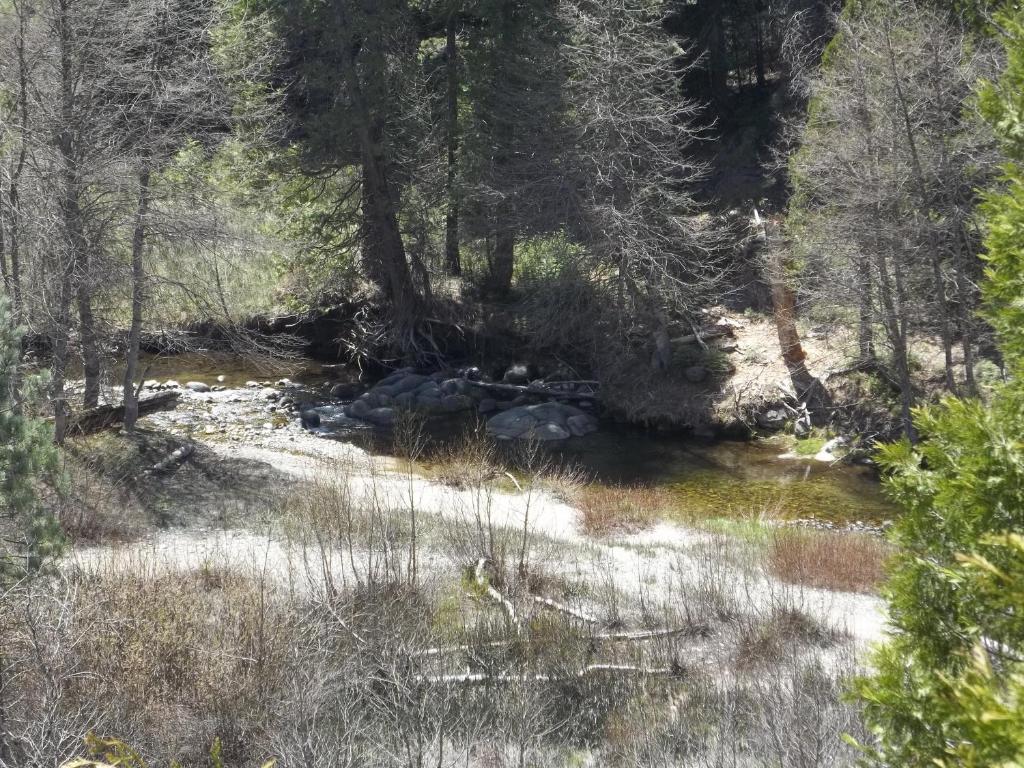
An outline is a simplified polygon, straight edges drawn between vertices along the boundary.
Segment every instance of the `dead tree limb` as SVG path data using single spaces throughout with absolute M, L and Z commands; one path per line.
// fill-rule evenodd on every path
M 183 463 L 194 453 L 195 446 L 190 443 L 180 447 L 165 458 L 146 471 L 147 474 L 159 474 L 172 469 Z
M 67 435 L 88 435 L 115 426 L 123 421 L 126 408 L 122 405 L 102 405 L 88 409 L 69 417 Z M 161 411 L 176 408 L 180 392 L 168 391 L 140 400 L 138 406 L 138 413 L 140 417 Z

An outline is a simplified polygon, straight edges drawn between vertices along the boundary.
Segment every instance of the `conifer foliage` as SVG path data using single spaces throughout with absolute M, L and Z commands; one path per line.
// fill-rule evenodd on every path
M 55 473 L 57 455 L 50 438 L 50 427 L 26 413 L 20 392 L 30 392 L 36 382 L 19 375 L 22 330 L 13 324 L 6 300 L 0 297 L 0 580 L 37 570 L 48 555 L 52 555 L 59 547 L 61 536 L 55 519 L 41 509 L 36 491 L 40 478 Z
M 999 335 L 1009 379 L 987 404 L 953 399 L 915 414 L 924 440 L 916 449 L 905 442 L 884 448 L 881 461 L 891 475 L 887 487 L 906 510 L 895 531 L 900 550 L 888 589 L 894 637 L 875 657 L 876 676 L 861 682 L 859 691 L 878 741 L 874 756 L 879 764 L 898 766 L 1014 766 L 1024 764 L 1024 542 L 1024 346 L 1024 126 L 1024 14 L 1000 20 L 1007 31 L 1007 69 L 1000 82 L 984 89 L 981 103 L 1009 158 L 1002 187 L 988 198 L 985 208 L 988 223 L 987 246 L 986 315 Z

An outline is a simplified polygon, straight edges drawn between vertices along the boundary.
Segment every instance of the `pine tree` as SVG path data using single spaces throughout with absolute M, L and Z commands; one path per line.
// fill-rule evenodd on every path
M 1010 36 L 1005 40 L 1009 65 L 1000 83 L 986 88 L 981 102 L 1009 157 L 1002 188 L 989 196 L 984 207 L 988 225 L 987 247 L 986 316 L 998 332 L 1010 379 L 987 404 L 950 398 L 938 406 L 916 412 L 923 442 L 913 449 L 907 442 L 886 448 L 880 459 L 890 475 L 886 485 L 906 511 L 894 531 L 899 550 L 887 590 L 894 636 L 875 656 L 876 674 L 858 685 L 866 716 L 879 741 L 874 756 L 879 764 L 898 766 L 1015 766 L 1024 764 L 1024 542 L 1024 322 L 1024 74 L 1024 13 L 1000 21 Z
M 0 297 L 0 579 L 37 571 L 46 558 L 58 552 L 62 538 L 55 519 L 41 508 L 37 495 L 37 483 L 46 476 L 55 476 L 57 455 L 50 438 L 50 430 L 47 424 L 26 414 L 19 392 L 30 392 L 38 382 L 19 376 L 22 330 L 13 325 L 6 298 Z

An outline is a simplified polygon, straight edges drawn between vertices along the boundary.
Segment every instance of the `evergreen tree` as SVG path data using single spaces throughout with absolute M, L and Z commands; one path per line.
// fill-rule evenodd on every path
M 887 589 L 894 635 L 875 657 L 876 675 L 858 685 L 868 720 L 879 740 L 874 756 L 879 764 L 898 766 L 1013 766 L 1024 764 L 1024 530 L 1024 305 L 1024 58 L 1024 14 L 1000 20 L 1010 36 L 1005 41 L 1009 62 L 1001 83 L 987 88 L 981 101 L 1011 160 L 1005 167 L 1005 186 L 988 198 L 984 208 L 988 220 L 987 249 L 986 315 L 999 335 L 1010 378 L 988 403 L 952 399 L 916 413 L 924 441 L 914 449 L 906 442 L 886 448 L 880 457 L 890 476 L 886 485 L 906 510 L 894 532 L 899 551 Z
M 29 391 L 36 382 L 19 376 L 22 331 L 12 323 L 7 300 L 0 296 L 0 577 L 15 577 L 38 569 L 45 558 L 58 550 L 61 536 L 55 519 L 41 509 L 36 491 L 40 478 L 55 473 L 57 454 L 51 442 L 49 426 L 25 413 L 19 391 Z

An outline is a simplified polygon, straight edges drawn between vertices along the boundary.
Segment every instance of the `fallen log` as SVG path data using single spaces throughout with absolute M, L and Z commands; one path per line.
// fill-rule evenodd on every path
M 69 416 L 67 435 L 88 435 L 115 426 L 124 420 L 124 404 L 118 405 L 101 405 Z M 138 416 L 142 417 L 160 411 L 173 409 L 177 404 L 180 393 L 176 391 L 168 391 L 146 398 L 140 399 L 138 405 Z
M 194 453 L 195 446 L 190 443 L 180 447 L 165 458 L 147 470 L 147 474 L 157 474 L 162 473 L 174 468 L 183 463 Z
M 679 345 L 698 343 L 724 337 L 729 337 L 734 335 L 734 329 L 731 327 L 716 327 L 705 330 L 669 339 L 671 344 L 681 344 Z
M 600 398 L 598 394 L 590 392 L 582 392 L 555 390 L 539 385 L 532 384 L 528 385 L 516 385 L 501 383 L 492 383 L 467 380 L 470 385 L 487 391 L 519 395 L 534 395 L 559 400 L 585 400 L 598 401 Z
M 661 677 L 679 675 L 679 670 L 673 667 L 663 667 L 651 668 L 633 665 L 607 664 L 590 664 L 576 671 L 562 674 L 536 674 L 518 675 L 510 673 L 471 673 L 432 675 L 419 675 L 415 678 L 417 682 L 430 684 L 453 685 L 496 684 L 514 684 L 528 681 L 544 683 L 557 683 L 581 679 L 597 674 L 652 676 Z

